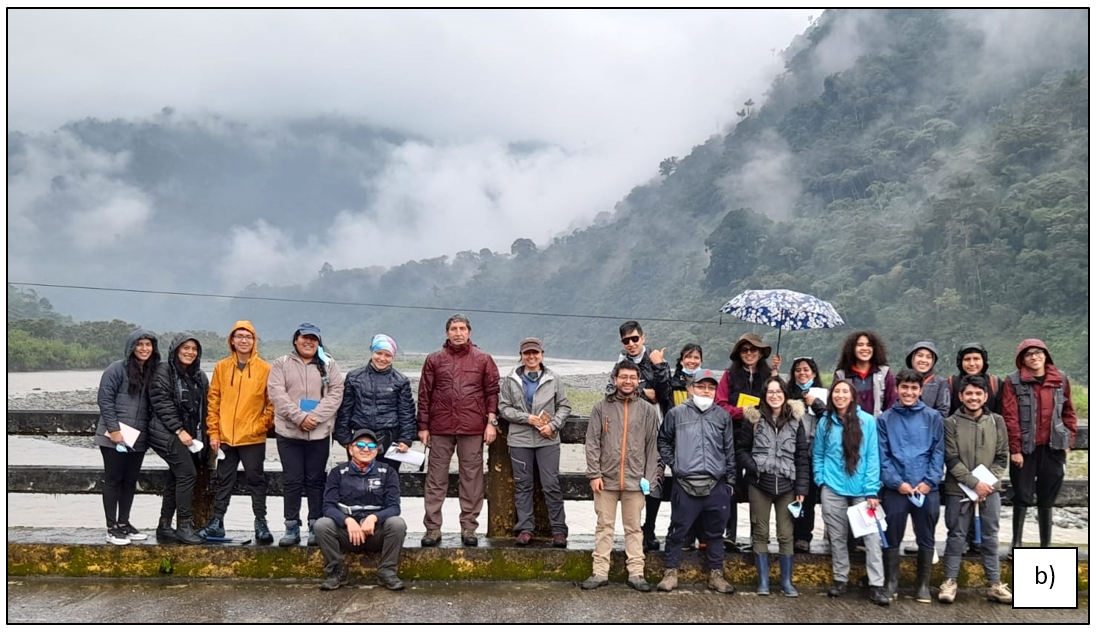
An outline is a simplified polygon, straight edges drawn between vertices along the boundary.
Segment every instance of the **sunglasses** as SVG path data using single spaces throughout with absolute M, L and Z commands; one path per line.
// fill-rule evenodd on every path
M 641 336 L 637 335 L 626 337 L 621 338 L 621 342 L 624 344 L 632 344 L 636 343 L 640 341 Z
M 743 347 L 740 351 L 741 354 L 754 353 L 760 353 L 760 350 L 756 348 L 750 347 Z
M 356 447 L 360 449 L 371 449 L 369 450 L 375 449 L 378 447 L 376 443 L 372 442 L 365 442 L 359 441 L 352 444 Z

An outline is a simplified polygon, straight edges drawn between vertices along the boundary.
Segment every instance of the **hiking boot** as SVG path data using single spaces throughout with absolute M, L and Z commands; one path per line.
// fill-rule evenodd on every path
M 172 543 L 176 541 L 174 530 L 171 525 L 171 518 L 161 518 L 155 533 L 156 542 L 161 544 Z
M 553 535 L 552 546 L 556 548 L 566 548 L 568 544 L 567 535 L 560 533 Z
M 320 584 L 320 589 L 326 591 L 338 589 L 348 583 L 348 567 L 344 564 L 340 564 L 332 573 L 328 574 L 324 581 Z
M 661 542 L 655 537 L 653 533 L 650 534 L 644 533 L 643 540 L 643 552 L 646 553 L 654 551 L 659 551 L 661 547 Z
M 936 552 L 934 548 L 925 548 L 918 551 L 917 562 L 917 570 L 915 594 L 914 599 L 919 603 L 931 603 L 930 583 L 934 556 Z
M 847 582 L 839 582 L 835 581 L 833 585 L 828 589 L 827 593 L 829 597 L 833 598 L 837 598 L 842 596 L 847 593 Z
M 209 522 L 207 525 L 197 532 L 198 536 L 204 539 L 208 537 L 214 537 L 221 538 L 225 537 L 225 532 L 223 524 L 223 517 L 215 515 Z
M 281 547 L 289 547 L 297 545 L 300 543 L 300 530 L 301 522 L 298 520 L 287 520 L 285 522 L 286 530 L 284 536 L 279 540 L 278 545 Z
M 769 554 L 767 553 L 759 553 L 755 554 L 755 565 L 758 575 L 758 581 L 756 594 L 760 596 L 768 596 L 770 593 L 769 581 L 770 583 L 770 563 Z
M 107 534 L 106 541 L 115 545 L 127 545 L 131 543 L 124 529 L 116 525 L 109 528 Z
M 662 579 L 657 586 L 657 590 L 660 592 L 670 592 L 678 586 L 678 569 L 666 569 Z
M 132 541 L 138 541 L 145 540 L 148 538 L 147 534 L 142 533 L 135 528 L 130 522 L 124 525 L 119 524 L 119 527 L 123 529 L 127 537 Z
M 883 586 L 872 586 L 870 589 L 870 595 L 869 600 L 873 603 L 880 606 L 887 607 L 890 605 L 890 597 Z
M 707 587 L 711 590 L 718 593 L 732 595 L 735 593 L 735 588 L 725 580 L 722 569 L 714 569 L 710 571 Z
M 425 548 L 430 547 L 437 547 L 441 541 L 441 534 L 440 530 L 435 529 L 431 530 L 428 530 L 421 540 L 421 546 Z
M 948 578 L 940 587 L 938 595 L 938 602 L 948 604 L 954 603 L 957 593 L 957 581 L 953 578 Z
M 995 601 L 1000 603 L 1009 604 L 1013 604 L 1013 596 L 1009 587 L 1000 581 L 991 585 L 987 592 L 987 598 L 991 601 Z
M 591 590 L 608 585 L 609 581 L 607 576 L 600 576 L 592 575 L 580 584 L 581 589 L 586 590 Z
M 183 544 L 192 545 L 202 544 L 203 540 L 193 530 L 191 519 L 178 520 L 178 525 L 175 531 L 175 535 L 179 542 Z
M 478 546 L 478 538 L 474 529 L 462 529 L 461 534 L 461 540 L 463 545 L 467 547 L 474 547 Z
M 314 527 L 316 519 L 309 519 L 308 522 L 308 526 L 309 534 L 307 540 L 307 546 L 317 546 L 317 542 Z
M 519 533 L 516 539 L 515 544 L 522 547 L 527 546 L 530 544 L 532 537 L 532 533 L 528 531 L 523 531 Z
M 405 589 L 404 583 L 394 574 L 378 574 L 378 585 L 382 586 L 393 591 L 400 591 Z
M 273 536 L 269 529 L 266 518 L 256 517 L 254 521 L 254 535 L 256 544 L 261 545 L 269 545 L 273 544 Z
M 640 592 L 650 592 L 652 588 L 642 575 L 638 576 L 630 576 L 627 581 L 628 586 Z

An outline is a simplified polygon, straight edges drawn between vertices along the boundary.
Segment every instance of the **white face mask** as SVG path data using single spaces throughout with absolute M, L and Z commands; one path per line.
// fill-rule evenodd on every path
M 713 398 L 697 396 L 693 396 L 693 400 L 697 407 L 703 412 L 710 408 L 714 401 Z

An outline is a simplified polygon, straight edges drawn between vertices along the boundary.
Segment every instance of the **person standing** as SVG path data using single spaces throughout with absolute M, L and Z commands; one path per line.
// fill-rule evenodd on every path
M 279 357 L 272 363 L 268 381 L 268 394 L 274 405 L 277 446 L 284 477 L 284 514 L 286 530 L 278 545 L 284 547 L 294 546 L 300 543 L 300 514 L 302 491 L 308 498 L 308 547 L 317 545 L 314 523 L 321 517 L 327 462 L 330 452 L 331 435 L 335 417 L 343 396 L 344 378 L 335 360 L 324 351 L 320 329 L 308 322 L 301 324 L 294 333 L 292 342 L 294 349 L 290 354 Z
M 849 335 L 844 341 L 834 377 L 834 382 L 841 379 L 849 379 L 856 389 L 857 402 L 861 410 L 876 417 L 895 403 L 897 399 L 894 377 L 887 364 L 886 348 L 882 340 L 874 331 L 857 331 Z
M 507 441 L 510 453 L 514 478 L 517 519 L 514 529 L 517 546 L 527 546 L 532 538 L 534 526 L 534 466 L 538 470 L 553 535 L 552 546 L 559 548 L 566 548 L 568 533 L 563 497 L 559 479 L 560 443 L 559 431 L 572 411 L 563 381 L 543 363 L 543 346 L 538 338 L 530 337 L 522 340 L 519 347 L 522 363 L 500 382 L 499 415 L 502 420 L 509 422 Z
M 924 377 L 924 382 L 921 393 L 921 398 L 927 406 L 940 412 L 942 417 L 950 414 L 951 406 L 951 391 L 950 387 L 945 379 L 934 374 L 933 370 L 938 358 L 938 354 L 934 344 L 928 341 L 923 341 L 915 344 L 906 358 L 906 367 L 921 373 Z
M 736 467 L 733 426 L 729 414 L 720 407 L 714 405 L 714 397 L 718 382 L 712 370 L 702 370 L 694 374 L 691 398 L 670 410 L 663 422 L 658 434 L 658 444 L 661 460 L 675 472 L 671 495 L 671 527 L 666 541 L 665 572 L 658 586 L 658 591 L 669 592 L 676 588 L 683 544 L 686 538 L 698 532 L 706 547 L 709 576 L 708 587 L 717 593 L 732 594 L 736 591 L 724 578 L 724 550 L 720 542 L 732 494 Z
M 472 343 L 470 321 L 463 314 L 455 314 L 446 321 L 446 340 L 442 349 L 429 354 L 423 366 L 419 385 L 418 422 L 419 439 L 430 449 L 424 493 L 424 525 L 427 532 L 420 542 L 423 547 L 437 546 L 441 542 L 442 508 L 448 486 L 449 467 L 455 450 L 458 459 L 461 541 L 465 546 L 474 547 L 478 545 L 476 530 L 484 499 L 483 444 L 489 445 L 496 439 L 497 413 L 499 394 L 499 373 L 494 360 Z
M 217 461 L 215 484 L 216 492 L 213 515 L 208 524 L 198 532 L 198 537 L 225 537 L 224 522 L 237 476 L 238 467 L 242 462 L 246 484 L 250 492 L 254 524 L 255 542 L 260 545 L 272 545 L 273 537 L 267 523 L 266 482 L 264 468 L 267 435 L 274 425 L 274 407 L 267 390 L 270 365 L 259 356 L 257 334 L 250 320 L 240 320 L 235 323 L 228 337 L 229 355 L 216 363 L 210 382 L 207 406 L 207 428 L 210 452 L 223 454 L 224 458 Z
M 672 400 L 672 406 L 677 406 L 685 402 L 692 394 L 692 386 L 695 375 L 700 371 L 704 352 L 699 344 L 689 343 L 682 347 L 677 360 L 675 369 L 670 380 Z M 697 520 L 692 531 L 686 535 L 682 550 L 689 551 L 696 549 L 697 539 L 701 540 L 699 545 L 702 550 L 708 545 L 703 541 L 702 524 Z M 663 489 L 662 500 L 669 500 L 671 493 L 669 489 Z M 654 526 L 652 522 L 651 528 L 652 534 Z
M 607 585 L 618 503 L 621 509 L 624 533 L 629 586 L 641 592 L 649 592 L 651 587 L 644 577 L 644 558 L 640 517 L 644 502 L 644 496 L 656 474 L 659 461 L 657 441 L 659 422 L 657 409 L 638 395 L 640 376 L 639 367 L 628 358 L 614 366 L 613 377 L 616 388 L 595 404 L 590 416 L 585 443 L 586 471 L 594 498 L 594 506 L 597 517 L 592 575 L 580 585 L 582 589 L 588 590 Z
M 136 329 L 127 336 L 124 359 L 113 362 L 105 370 L 101 378 L 97 398 L 100 415 L 95 432 L 94 445 L 99 446 L 104 463 L 105 478 L 102 498 L 108 531 L 107 542 L 117 545 L 127 545 L 132 540 L 145 540 L 147 536 L 136 529 L 129 520 L 139 474 L 148 445 L 148 428 L 151 412 L 148 390 L 160 360 L 156 335 L 148 330 Z M 135 430 L 139 433 L 130 446 L 125 441 L 121 424 L 128 426 L 126 434 Z
M 409 378 L 392 366 L 397 349 L 395 341 L 385 334 L 377 334 L 372 338 L 370 350 L 371 356 L 366 366 L 350 371 L 345 378 L 343 399 L 336 416 L 333 439 L 347 450 L 355 430 L 367 428 L 376 433 L 380 448 L 378 459 L 399 473 L 401 462 L 384 458 L 390 446 L 394 444 L 399 452 L 406 453 L 414 441 L 416 433 L 415 408 Z
M 1013 549 L 1022 547 L 1022 531 L 1028 508 L 1037 505 L 1040 546 L 1044 548 L 1050 546 L 1052 534 L 1052 511 L 1064 478 L 1066 459 L 1076 437 L 1077 421 L 1068 378 L 1054 364 L 1046 344 L 1037 339 L 1026 339 L 1018 346 L 1015 363 L 1018 370 L 1007 377 L 1002 392 L 1002 410 L 1008 431 L 1010 456 L 1009 477 L 1013 487 Z
M 203 540 L 194 532 L 192 520 L 192 505 L 199 462 L 198 455 L 191 450 L 195 440 L 200 441 L 205 438 L 208 380 L 201 368 L 201 345 L 195 336 L 185 333 L 175 335 L 169 348 L 167 361 L 159 364 L 150 386 L 149 393 L 153 414 L 149 424 L 149 444 L 168 466 L 159 524 L 156 533 L 158 542 L 163 542 L 170 533 L 182 544 L 200 544 Z M 172 534 L 171 523 L 177 513 L 177 527 Z
M 969 342 L 963 344 L 957 352 L 956 363 L 958 374 L 948 378 L 948 383 L 951 394 L 949 410 L 949 416 L 962 408 L 962 403 L 959 398 L 960 382 L 965 375 L 979 375 L 985 378 L 989 387 L 988 396 L 984 406 L 987 411 L 1001 415 L 1001 392 L 1003 388 L 1003 380 L 989 373 L 989 364 L 988 351 L 980 342 Z
M 888 524 L 886 535 L 889 546 L 884 552 L 887 597 L 897 599 L 898 588 L 899 553 L 908 518 L 912 520 L 918 547 L 915 601 L 922 603 L 931 603 L 930 583 L 935 546 L 935 531 L 940 512 L 940 497 L 938 488 L 944 474 L 944 429 L 943 418 L 938 410 L 929 407 L 922 399 L 923 374 L 913 369 L 903 369 L 896 375 L 898 403 L 881 414 L 877 420 L 882 487 L 881 500 Z
M 812 357 L 799 357 L 792 360 L 792 375 L 793 383 L 788 386 L 788 399 L 801 401 L 807 406 L 801 421 L 807 430 L 808 445 L 813 445 L 818 420 L 825 414 L 826 405 L 822 397 L 816 397 L 810 390 L 814 388 L 821 389 L 825 388 L 821 381 L 819 368 Z M 814 481 L 813 459 L 809 466 L 811 470 L 809 476 L 809 491 L 802 504 L 800 515 L 795 519 L 794 534 L 794 548 L 796 552 L 809 553 L 815 524 L 816 510 L 819 500 L 819 489 Z
M 953 603 L 956 597 L 960 559 L 967 537 L 966 532 L 978 512 L 983 545 L 981 551 L 983 569 L 990 584 L 987 594 L 988 600 L 1011 604 L 1013 597 L 1008 585 L 1001 582 L 998 539 L 1001 504 L 1001 482 L 1009 461 L 1008 434 L 1004 419 L 983 407 L 988 395 L 988 382 L 983 376 L 975 374 L 962 377 L 960 395 L 963 408 L 945 420 L 945 460 L 947 472 L 944 484 L 945 503 L 945 520 L 948 530 L 944 561 L 945 580 L 939 589 L 938 600 L 942 603 Z M 984 482 L 972 473 L 980 466 L 987 468 L 998 481 L 992 485 Z M 974 501 L 961 489 L 960 483 L 978 494 Z

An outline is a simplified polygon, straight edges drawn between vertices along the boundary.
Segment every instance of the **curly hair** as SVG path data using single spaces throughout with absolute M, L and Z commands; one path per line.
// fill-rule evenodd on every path
M 846 375 L 850 373 L 858 361 L 855 352 L 857 341 L 861 336 L 866 337 L 873 350 L 873 354 L 870 361 L 872 368 L 887 365 L 886 348 L 882 339 L 873 331 L 864 330 L 851 333 L 843 342 L 836 369 L 840 371 L 844 371 Z

